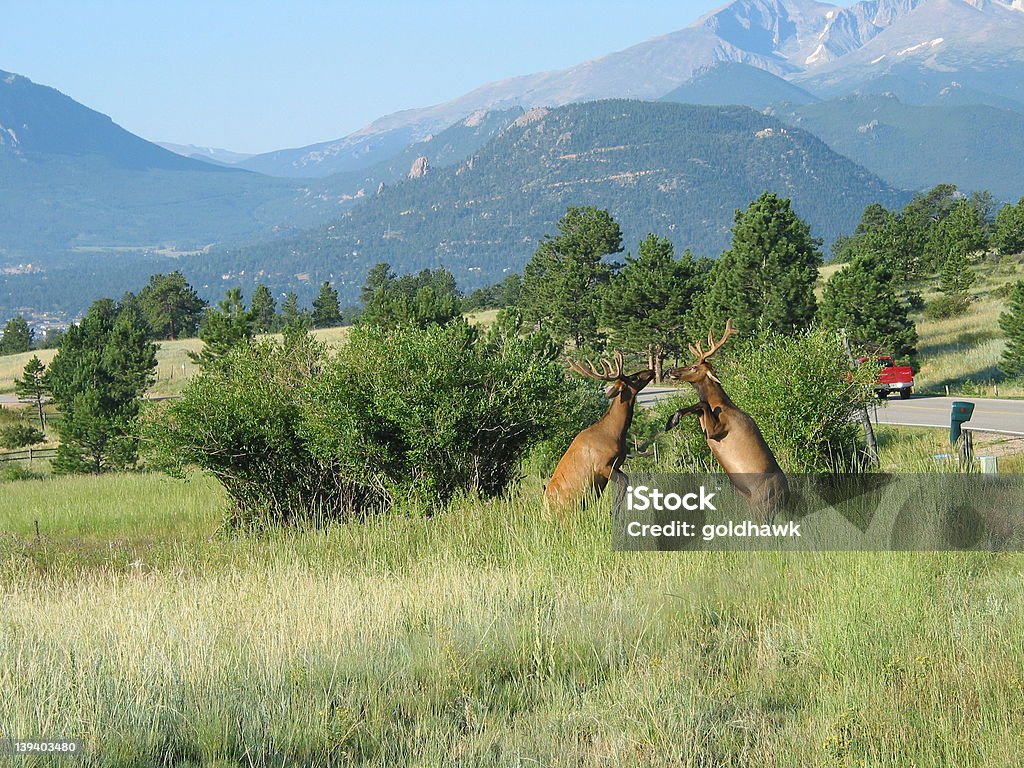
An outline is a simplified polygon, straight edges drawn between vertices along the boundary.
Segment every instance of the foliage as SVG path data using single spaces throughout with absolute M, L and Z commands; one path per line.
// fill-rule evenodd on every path
M 470 311 L 481 309 L 499 309 L 518 305 L 520 301 L 522 285 L 522 276 L 517 272 L 512 272 L 499 282 L 492 285 L 477 289 L 468 295 L 463 302 L 463 311 Z
M 549 331 L 560 342 L 570 341 L 578 348 L 599 342 L 603 339 L 598 327 L 598 318 L 602 290 L 611 279 L 612 267 L 604 258 L 622 251 L 622 233 L 618 224 L 607 211 L 592 207 L 570 207 L 557 224 L 558 234 L 545 236 L 524 271 L 520 306 L 526 319 Z
M 335 327 L 341 324 L 341 311 L 337 291 L 328 281 L 324 281 L 321 285 L 319 293 L 312 303 L 311 322 L 314 328 L 320 328 Z
M 930 301 L 925 305 L 924 310 L 925 317 L 931 320 L 935 320 L 946 319 L 964 314 L 968 309 L 970 305 L 969 298 L 962 296 L 942 295 Z
M 998 367 L 1006 376 L 1013 377 L 1020 376 L 1024 371 L 1024 281 L 1015 281 L 1006 303 L 1006 310 L 999 316 L 999 325 L 1006 339 L 1006 345 L 999 360 Z
M 47 375 L 50 389 L 62 415 L 60 430 L 61 441 L 53 467 L 56 472 L 99 472 L 133 466 L 137 459 L 138 446 L 137 419 L 140 397 L 151 383 L 156 362 L 156 347 L 149 339 L 145 321 L 133 305 L 118 307 L 108 298 L 94 303 L 81 322 L 69 328 L 60 350 L 51 363 Z
M 46 397 L 49 393 L 49 385 L 46 368 L 36 354 L 24 366 L 22 377 L 14 379 L 15 393 L 19 400 L 31 403 L 35 408 L 40 424 L 40 429 L 45 429 L 45 419 L 43 407 Z
M 950 253 L 945 262 L 940 273 L 940 289 L 950 308 L 956 313 L 960 313 L 966 310 L 970 303 L 969 291 L 976 279 L 974 272 L 970 269 L 970 263 L 966 253 L 960 250 L 955 250 Z
M 559 440 L 564 448 L 575 432 L 596 418 L 591 391 L 570 380 L 550 355 L 537 355 L 545 347 L 542 339 L 509 332 L 484 335 L 461 321 L 425 329 L 357 327 L 334 358 L 328 358 L 323 347 L 304 333 L 288 334 L 281 345 L 269 339 L 232 349 L 222 362 L 189 382 L 181 400 L 154 408 L 144 428 L 151 461 L 178 474 L 191 464 L 213 474 L 225 487 L 233 503 L 232 524 L 263 525 L 355 516 L 408 504 L 436 510 L 458 493 L 500 494 L 515 477 L 520 461 L 543 440 Z
M 0 446 L 10 449 L 16 449 L 45 442 L 46 438 L 45 434 L 38 429 L 28 424 L 20 422 L 0 428 Z
M 31 349 L 34 333 L 23 316 L 19 315 L 8 320 L 0 334 L 0 355 L 18 354 L 26 352 Z
M 612 277 L 603 297 L 602 316 L 604 324 L 612 329 L 611 341 L 617 347 L 646 352 L 653 368 L 660 374 L 661 363 L 665 356 L 685 349 L 689 330 L 687 326 L 699 291 L 702 287 L 700 269 L 690 253 L 685 251 L 681 259 L 675 259 L 671 241 L 651 234 L 641 242 L 637 257 L 627 255 L 625 265 Z
M 281 307 L 280 316 L 280 324 L 283 329 L 289 329 L 310 328 L 310 322 L 306 313 L 302 312 L 299 308 L 297 294 L 293 291 L 289 291 L 286 295 Z
M 264 284 L 258 284 L 253 293 L 251 304 L 251 310 L 254 330 L 258 333 L 267 333 L 277 330 L 276 302 L 270 290 Z
M 149 326 L 156 338 L 173 340 L 182 337 L 189 337 L 195 334 L 206 302 L 201 299 L 179 270 L 168 274 L 155 274 L 150 277 L 148 283 L 138 294 L 141 309 Z
M 414 275 L 404 275 L 397 277 L 387 263 L 378 263 L 370 272 L 361 292 L 363 308 L 359 320 L 362 324 L 388 328 L 393 328 L 406 325 L 420 328 L 444 324 L 460 316 L 462 309 L 462 299 L 457 289 L 453 275 L 445 269 L 441 268 L 435 270 L 425 269 Z
M 863 436 L 854 417 L 858 410 L 873 399 L 874 366 L 862 366 L 851 372 L 848 358 L 838 333 L 820 327 L 790 335 L 765 332 L 722 353 L 722 359 L 716 366 L 717 373 L 731 399 L 755 420 L 785 472 L 796 473 L 843 472 L 862 466 Z M 675 429 L 685 431 L 670 441 L 669 463 L 690 468 L 711 463 L 695 418 L 688 418 Z
M 816 305 L 813 289 L 822 260 L 819 241 L 811 237 L 809 226 L 792 211 L 791 201 L 766 191 L 750 204 L 746 211 L 736 211 L 731 248 L 723 254 L 713 269 L 710 288 L 706 297 L 708 323 L 719 326 L 731 317 L 738 330 L 748 332 L 761 328 L 791 333 L 807 328 L 814 318 Z
M 521 271 L 536 249 L 538 240 L 573 205 L 608 209 L 627 235 L 624 245 L 635 253 L 639 240 L 651 231 L 671 238 L 677 254 L 690 247 L 698 255 L 717 255 L 728 243 L 733 214 L 767 189 L 792 200 L 793 207 L 818 236 L 827 240 L 853 229 L 863 208 L 874 200 L 890 208 L 901 206 L 905 196 L 799 128 L 788 127 L 774 117 L 746 108 L 609 100 L 565 105 L 529 122 L 513 125 L 456 167 L 430 174 L 425 178 L 391 184 L 325 227 L 229 251 L 216 250 L 193 263 L 196 281 L 212 284 L 225 272 L 255 274 L 273 263 L 276 272 L 274 292 L 295 289 L 306 299 L 293 274 L 308 273 L 312 282 L 331 278 L 345 302 L 353 300 L 372 263 L 386 259 L 399 274 L 444 264 L 457 278 L 461 289 L 469 291 L 501 280 L 509 269 Z
M 216 308 L 208 308 L 204 314 L 199 330 L 199 337 L 205 344 L 199 353 L 190 352 L 189 356 L 194 363 L 204 367 L 212 366 L 224 358 L 230 349 L 252 339 L 255 333 L 253 313 L 244 306 L 241 289 L 236 287 L 228 290 L 225 297 Z
M 992 244 L 1001 256 L 1024 252 L 1024 196 L 1014 205 L 1007 204 L 1001 208 L 996 216 L 995 229 L 992 238 Z
M 845 329 L 852 346 L 859 352 L 867 355 L 890 354 L 897 359 L 913 358 L 916 354 L 917 332 L 906 305 L 897 294 L 896 277 L 886 262 L 872 251 L 857 256 L 847 267 L 835 273 L 825 285 L 820 315 L 823 324 L 834 330 Z

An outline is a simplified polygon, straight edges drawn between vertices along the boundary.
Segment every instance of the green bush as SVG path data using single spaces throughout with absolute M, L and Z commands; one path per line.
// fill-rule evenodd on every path
M 289 334 L 282 345 L 269 340 L 241 345 L 227 354 L 223 365 L 205 371 L 188 384 L 181 400 L 151 409 L 143 430 L 149 461 L 178 475 L 194 465 L 218 477 L 232 500 L 231 524 L 249 526 L 354 517 L 403 505 L 434 511 L 462 491 L 489 496 L 501 493 L 514 478 L 524 457 L 546 440 L 564 447 L 578 430 L 598 417 L 600 404 L 592 386 L 569 379 L 542 338 L 522 337 L 511 331 L 484 335 L 460 320 L 443 327 L 394 329 L 356 328 L 336 355 L 329 359 L 323 346 L 304 333 Z
M 945 295 L 936 298 L 925 305 L 924 312 L 925 316 L 930 319 L 943 319 L 958 316 L 966 312 L 970 304 L 969 298 L 958 296 L 946 296 Z
M 40 473 L 33 471 L 16 462 L 7 462 L 0 465 L 0 482 L 13 482 L 27 480 L 41 479 L 45 476 Z
M 863 459 L 863 434 L 860 424 L 853 420 L 857 410 L 873 400 L 873 382 L 878 369 L 867 364 L 851 372 L 848 359 L 837 333 L 819 328 L 792 336 L 768 333 L 724 350 L 716 369 L 726 391 L 735 404 L 753 417 L 784 471 L 792 473 L 811 473 L 845 471 L 861 466 Z M 697 471 L 716 466 L 703 438 L 696 417 L 687 417 L 662 440 L 662 465 L 683 471 Z M 666 417 L 683 404 L 696 403 L 696 393 L 687 384 L 682 393 L 682 400 L 659 408 L 658 417 Z
M 0 446 L 9 449 L 17 449 L 45 442 L 46 438 L 45 434 L 31 425 L 23 423 L 16 423 L 0 429 Z

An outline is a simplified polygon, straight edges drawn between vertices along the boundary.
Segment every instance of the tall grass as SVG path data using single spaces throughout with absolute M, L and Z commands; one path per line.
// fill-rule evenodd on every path
M 539 481 L 529 480 L 510 498 L 487 503 L 466 499 L 433 519 L 393 518 L 254 539 L 214 536 L 219 491 L 202 480 L 180 484 L 146 475 L 11 488 L 0 507 L 0 598 L 5 606 L 0 633 L 0 721 L 11 734 L 79 737 L 95 765 L 222 765 L 891 766 L 1010 765 L 1024 745 L 1021 557 L 985 554 L 628 554 L 610 552 L 606 505 L 560 524 L 541 513 Z M 91 528 L 152 549 L 133 560 L 81 553 L 79 517 Z M 67 497 L 45 537 L 36 543 L 31 520 L 44 508 Z M 108 499 L 94 483 L 112 482 Z

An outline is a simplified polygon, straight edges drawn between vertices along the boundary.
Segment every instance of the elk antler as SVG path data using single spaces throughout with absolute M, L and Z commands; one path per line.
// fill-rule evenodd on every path
M 708 336 L 709 351 L 704 351 L 701 343 L 693 344 L 688 345 L 690 351 L 695 357 L 694 365 L 701 364 L 717 352 L 736 331 L 733 326 L 730 317 L 727 321 L 723 335 L 716 343 L 714 340 L 713 331 L 709 331 Z
M 602 359 L 600 362 L 604 372 L 599 372 L 590 360 L 586 360 L 589 370 L 580 363 L 568 358 L 568 364 L 571 370 L 579 374 L 587 377 L 605 381 L 613 381 L 623 376 L 623 355 L 619 350 L 614 353 L 615 359 L 614 367 L 610 361 Z

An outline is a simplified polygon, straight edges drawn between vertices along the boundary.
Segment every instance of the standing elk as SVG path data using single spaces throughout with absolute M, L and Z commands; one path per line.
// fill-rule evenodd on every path
M 700 402 L 676 412 L 667 421 L 666 430 L 673 429 L 685 415 L 697 415 L 708 446 L 738 492 L 745 497 L 759 519 L 769 519 L 789 498 L 789 486 L 786 477 L 756 423 L 747 413 L 737 407 L 727 395 L 708 360 L 718 351 L 735 332 L 730 319 L 720 340 L 715 343 L 712 331 L 708 335 L 709 350 L 704 351 L 700 343 L 688 346 L 695 359 L 691 365 L 669 370 L 667 374 L 671 379 L 689 382 L 697 391 Z
M 620 468 L 627 455 L 626 435 L 633 418 L 637 394 L 654 379 L 653 370 L 643 370 L 627 376 L 623 372 L 623 357 L 621 352 L 615 352 L 615 366 L 609 361 L 601 360 L 603 372 L 597 371 L 592 362 L 588 361 L 589 370 L 577 362 L 569 360 L 569 367 L 578 374 L 609 383 L 604 394 L 611 402 L 605 414 L 600 420 L 577 435 L 560 460 L 545 490 L 545 500 L 550 508 L 565 508 L 583 503 L 590 494 L 600 495 L 610 480 L 622 474 Z

